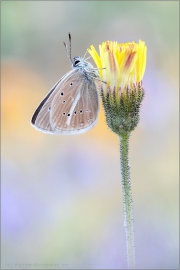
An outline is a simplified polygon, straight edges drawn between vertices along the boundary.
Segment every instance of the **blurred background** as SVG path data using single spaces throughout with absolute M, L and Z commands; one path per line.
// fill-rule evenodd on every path
M 141 118 L 138 127 L 132 134 L 130 141 L 130 158 L 135 226 L 136 263 L 138 269 L 179 269 L 179 209 L 178 158 L 179 82 L 179 24 L 179 1 L 26 1 L 1 1 L 1 39 L 2 141 L 2 269 L 127 269 L 120 168 L 119 159 L 119 142 L 117 136 L 110 131 L 106 125 L 103 108 L 101 107 L 97 126 L 86 134 L 70 136 L 44 134 L 34 129 L 30 124 L 30 120 L 36 108 L 49 90 L 71 68 L 62 41 L 68 42 L 68 32 L 72 33 L 72 56 L 83 56 L 87 48 L 92 44 L 97 48 L 100 43 L 107 40 L 117 41 L 121 43 L 133 41 L 138 42 L 139 38 L 145 41 L 148 49 L 147 66 L 143 82 L 146 93 L 141 110 Z

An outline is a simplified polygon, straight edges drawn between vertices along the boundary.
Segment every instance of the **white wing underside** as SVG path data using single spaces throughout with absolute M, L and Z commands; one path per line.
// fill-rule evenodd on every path
M 85 132 L 91 129 L 96 125 L 97 121 L 98 114 L 99 108 L 99 100 L 98 95 L 95 84 L 93 80 L 85 77 L 84 73 L 77 70 L 72 70 L 63 77 L 52 89 L 47 95 L 41 103 L 37 109 L 34 114 L 31 122 L 34 127 L 38 130 L 42 132 L 53 134 L 80 134 Z

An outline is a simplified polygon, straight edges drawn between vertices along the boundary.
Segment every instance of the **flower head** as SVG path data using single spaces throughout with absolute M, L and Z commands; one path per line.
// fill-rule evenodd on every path
M 103 42 L 99 47 L 100 54 L 99 56 L 93 45 L 91 45 L 88 51 L 94 60 L 96 64 L 99 69 L 99 73 L 102 80 L 107 82 L 107 86 L 116 87 L 117 92 L 121 88 L 121 92 L 127 88 L 131 88 L 135 85 L 141 82 L 144 75 L 146 63 L 146 55 L 147 49 L 143 41 L 139 40 L 139 44 L 132 42 L 121 44 L 116 42 L 110 41 Z
M 99 70 L 99 74 L 102 81 L 107 82 L 101 85 L 101 93 L 106 114 L 106 117 L 108 125 L 115 133 L 121 134 L 132 131 L 137 125 L 139 118 L 139 108 L 144 95 L 144 91 L 142 87 L 142 80 L 144 75 L 146 64 L 146 57 L 147 49 L 143 41 L 139 40 L 139 43 L 132 42 L 121 44 L 116 42 L 110 41 L 103 42 L 99 47 L 100 54 L 99 55 L 93 45 L 88 50 L 88 51 L 94 60 Z

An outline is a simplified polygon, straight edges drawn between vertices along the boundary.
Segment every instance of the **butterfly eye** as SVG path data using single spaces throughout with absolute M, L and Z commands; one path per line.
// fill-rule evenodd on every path
M 77 66 L 80 62 L 79 60 L 75 60 L 73 64 L 73 66 Z

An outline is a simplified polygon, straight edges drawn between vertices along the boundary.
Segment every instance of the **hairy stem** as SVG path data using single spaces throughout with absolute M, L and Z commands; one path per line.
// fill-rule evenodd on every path
M 120 160 L 121 164 L 122 184 L 123 197 L 124 215 L 124 222 L 126 237 L 127 258 L 128 262 L 128 268 L 130 269 L 134 269 L 135 267 L 135 255 L 134 238 L 133 217 L 133 207 L 131 187 L 130 172 L 129 160 L 128 156 L 129 144 L 129 134 L 125 135 L 120 137 Z

